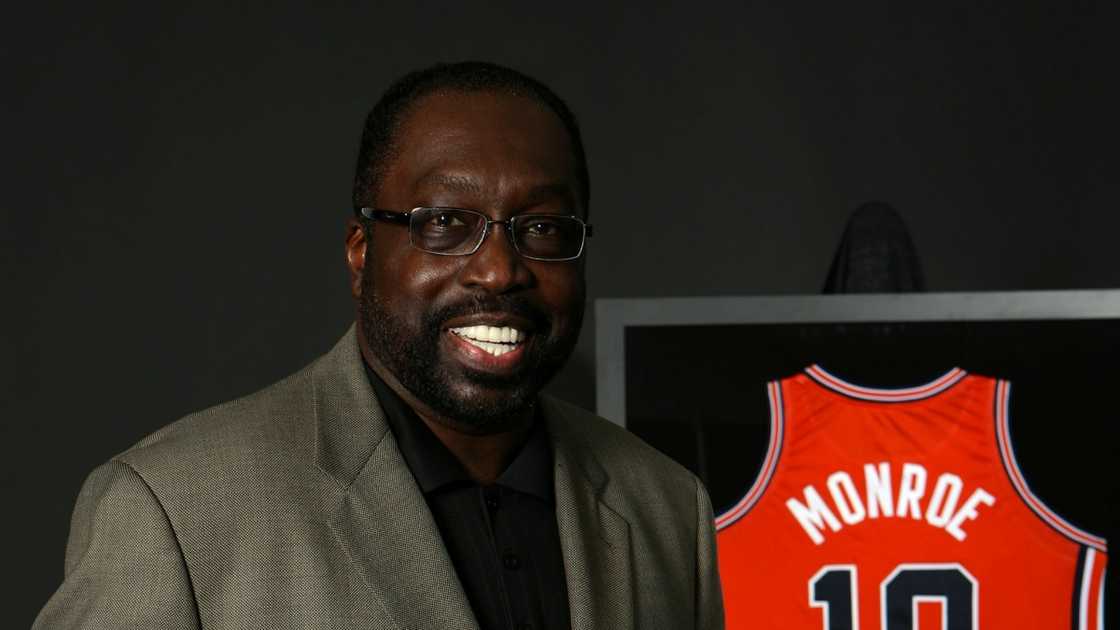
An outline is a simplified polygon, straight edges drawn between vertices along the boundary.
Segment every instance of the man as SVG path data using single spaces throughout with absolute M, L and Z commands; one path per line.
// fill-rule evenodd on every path
M 583 309 L 589 182 L 578 126 L 564 103 L 542 84 L 511 70 L 479 62 L 439 66 L 404 77 L 388 90 L 366 120 L 355 182 L 356 217 L 348 225 L 346 252 L 357 322 L 333 350 L 302 371 L 256 394 L 187 417 L 161 430 L 93 472 L 75 508 L 63 584 L 36 621 L 37 628 L 719 628 L 722 618 L 709 499 L 695 477 L 607 421 L 538 393 L 574 348 Z

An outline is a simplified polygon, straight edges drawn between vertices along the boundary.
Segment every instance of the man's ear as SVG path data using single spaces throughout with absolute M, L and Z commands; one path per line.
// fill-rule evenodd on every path
M 367 238 L 365 226 L 357 218 L 350 218 L 347 223 L 347 230 L 345 242 L 345 254 L 350 282 L 351 294 L 356 299 L 361 297 L 362 281 L 365 268 L 365 260 L 369 244 Z

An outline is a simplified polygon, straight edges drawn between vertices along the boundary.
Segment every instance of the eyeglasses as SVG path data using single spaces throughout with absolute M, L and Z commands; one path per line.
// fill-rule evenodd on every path
M 465 209 L 441 207 L 418 207 L 406 212 L 399 212 L 363 207 L 358 209 L 359 215 L 368 220 L 380 220 L 409 226 L 410 243 L 420 250 L 439 255 L 469 255 L 478 251 L 492 224 L 504 225 L 515 251 L 524 258 L 542 261 L 565 261 L 577 259 L 582 253 L 586 239 L 592 235 L 592 226 L 577 217 L 568 215 L 534 214 L 517 215 L 505 220 L 493 220 L 479 212 Z

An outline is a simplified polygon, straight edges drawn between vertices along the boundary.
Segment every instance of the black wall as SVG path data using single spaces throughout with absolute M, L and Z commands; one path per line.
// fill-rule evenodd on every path
M 1018 3 L 962 8 L 883 1 L 794 8 L 684 4 L 676 8 L 518 3 L 341 3 L 311 12 L 302 5 L 199 9 L 192 3 L 141 3 L 125 8 L 73 3 L 6 9 L 0 34 L 4 87 L 2 224 L 4 296 L 2 420 L 9 578 L 7 619 L 24 628 L 59 582 L 70 509 L 84 475 L 94 466 L 183 413 L 256 389 L 300 367 L 329 347 L 353 318 L 342 261 L 343 223 L 349 212 L 349 183 L 362 118 L 388 80 L 432 61 L 482 58 L 515 66 L 552 84 L 581 117 L 593 178 L 592 217 L 596 227 L 588 268 L 591 297 L 811 293 L 819 290 L 848 212 L 864 201 L 881 198 L 895 205 L 910 224 L 933 291 L 1120 287 L 1113 144 L 1104 138 L 1112 117 L 1113 58 L 1105 48 L 1107 22 L 1094 3 Z M 589 407 L 595 400 L 591 319 L 576 356 L 552 388 Z

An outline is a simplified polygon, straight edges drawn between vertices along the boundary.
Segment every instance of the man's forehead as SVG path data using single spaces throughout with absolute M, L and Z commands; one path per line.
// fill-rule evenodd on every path
M 571 139 L 565 126 L 557 114 L 544 104 L 533 98 L 511 92 L 495 91 L 466 91 L 445 89 L 433 92 L 421 97 L 403 114 L 398 124 L 396 136 L 398 141 L 405 139 L 418 140 L 430 135 L 444 136 L 457 133 L 480 134 L 491 133 L 502 135 L 503 130 L 530 129 L 547 134 L 560 141 L 570 152 Z
M 443 189 L 454 190 L 471 193 L 481 193 L 483 188 L 482 183 L 478 178 L 468 175 L 456 173 L 449 173 L 437 170 L 433 170 L 428 172 L 418 180 L 418 187 L 434 187 Z
M 418 179 L 415 186 L 415 192 L 422 196 L 426 193 L 437 194 L 447 192 L 481 200 L 495 194 L 502 194 L 503 190 L 515 196 L 521 204 L 529 205 L 559 201 L 570 209 L 579 208 L 577 188 L 578 184 L 572 176 L 561 179 L 550 178 L 543 174 L 538 177 L 489 177 L 472 174 L 449 173 L 435 170 Z
M 476 193 L 495 184 L 497 179 L 516 179 L 529 186 L 554 191 L 564 187 L 570 193 L 579 187 L 575 157 L 569 134 L 557 115 L 545 106 L 528 97 L 499 92 L 436 92 L 420 99 L 402 121 L 396 135 L 394 155 L 387 173 L 386 184 L 407 187 L 414 190 L 446 190 Z

